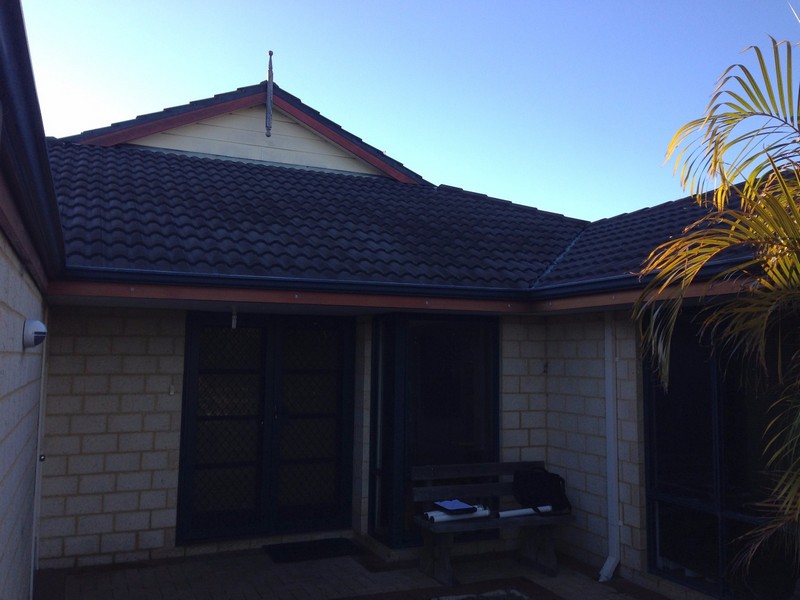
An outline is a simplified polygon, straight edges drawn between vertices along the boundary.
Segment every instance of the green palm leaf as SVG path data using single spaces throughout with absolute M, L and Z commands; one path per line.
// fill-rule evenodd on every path
M 701 334 L 709 335 L 723 353 L 747 358 L 774 374 L 783 389 L 765 433 L 765 450 L 773 482 L 771 493 L 760 505 L 769 519 L 746 536 L 747 546 L 739 561 L 746 566 L 763 544 L 777 536 L 793 544 L 797 565 L 800 561 L 800 352 L 784 358 L 781 342 L 778 359 L 767 357 L 767 341 L 797 335 L 783 324 L 800 322 L 800 131 L 798 121 L 800 94 L 794 91 L 792 45 L 771 39 L 771 54 L 751 47 L 756 62 L 754 70 L 740 63 L 724 71 L 702 118 L 689 122 L 678 130 L 668 146 L 667 159 L 673 158 L 682 184 L 709 212 L 679 235 L 655 248 L 644 263 L 639 275 L 648 282 L 634 309 L 646 348 L 657 360 L 662 382 L 667 385 L 671 337 L 688 293 L 699 285 L 706 305 L 701 314 Z M 728 283 L 727 296 L 715 297 L 716 284 Z
M 667 157 L 675 159 L 676 170 L 683 185 L 693 194 L 700 195 L 704 190 L 714 188 L 713 200 L 719 209 L 728 201 L 733 182 L 744 180 L 749 187 L 757 187 L 764 176 L 771 172 L 770 158 L 782 168 L 790 164 L 796 156 L 797 141 L 800 136 L 792 71 L 792 46 L 787 42 L 772 41 L 771 64 L 758 47 L 750 48 L 756 56 L 757 68 L 754 72 L 743 64 L 733 65 L 723 73 L 702 118 L 689 122 L 678 130 L 668 146 Z

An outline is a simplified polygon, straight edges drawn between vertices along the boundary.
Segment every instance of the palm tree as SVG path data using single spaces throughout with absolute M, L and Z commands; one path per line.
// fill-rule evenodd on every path
M 781 393 L 766 435 L 767 458 L 774 484 L 762 507 L 769 512 L 769 520 L 752 533 L 742 560 L 747 564 L 760 546 L 780 533 L 795 542 L 800 522 L 800 354 L 781 355 L 767 352 L 768 342 L 784 337 L 786 325 L 800 314 L 800 91 L 793 82 L 793 45 L 772 39 L 770 53 L 753 46 L 757 68 L 752 70 L 742 64 L 731 65 L 722 76 L 703 115 L 680 128 L 669 145 L 668 159 L 674 159 L 682 184 L 707 210 L 705 216 L 685 229 L 682 234 L 657 247 L 646 260 L 640 274 L 647 284 L 634 310 L 647 348 L 656 361 L 663 385 L 667 385 L 671 336 L 690 288 L 704 285 L 705 309 L 701 314 L 701 332 L 711 337 L 728 354 L 742 357 L 779 381 Z M 729 295 L 722 302 L 715 291 L 724 283 Z

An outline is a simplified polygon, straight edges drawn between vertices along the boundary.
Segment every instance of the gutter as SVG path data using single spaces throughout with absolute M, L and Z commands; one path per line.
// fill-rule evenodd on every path
M 172 286 L 188 285 L 215 288 L 243 288 L 255 290 L 270 290 L 320 292 L 360 295 L 365 294 L 382 294 L 404 296 L 416 296 L 423 295 L 438 298 L 456 298 L 524 302 L 531 299 L 530 289 L 498 288 L 449 285 L 431 285 L 412 283 L 375 282 L 354 280 L 298 279 L 283 277 L 259 277 L 232 274 L 226 275 L 197 273 L 177 273 L 169 271 L 153 271 L 85 266 L 77 268 L 66 268 L 63 281 L 130 283 Z
M 530 300 L 536 301 L 541 300 L 557 299 L 567 297 L 639 289 L 643 289 L 652 280 L 653 276 L 644 278 L 632 273 L 627 273 L 619 275 L 604 276 L 537 287 L 532 289 Z M 741 256 L 717 261 L 702 271 L 704 282 L 741 261 Z
M 345 295 L 384 295 L 402 297 L 429 297 L 435 299 L 450 299 L 507 302 L 510 310 L 515 303 L 527 304 L 530 311 L 547 310 L 547 303 L 617 293 L 628 295 L 642 290 L 649 280 L 630 274 L 608 276 L 532 289 L 525 287 L 515 288 L 449 285 L 342 279 L 310 279 L 232 274 L 192 273 L 161 270 L 123 269 L 112 267 L 90 266 L 71 267 L 67 266 L 58 280 L 63 283 L 101 283 L 163 286 L 168 287 L 192 286 L 218 290 L 227 288 L 254 291 L 329 293 Z M 703 274 L 709 278 L 734 263 L 734 259 L 717 263 Z M 737 292 L 739 286 L 721 286 L 718 293 L 728 294 Z M 611 302 L 615 305 L 633 304 L 633 300 L 621 298 Z M 596 309 L 610 306 L 606 303 L 592 305 Z

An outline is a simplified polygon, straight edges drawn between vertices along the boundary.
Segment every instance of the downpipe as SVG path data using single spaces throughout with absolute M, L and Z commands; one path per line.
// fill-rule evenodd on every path
M 606 582 L 611 580 L 620 561 L 621 548 L 620 537 L 618 445 L 616 344 L 613 313 L 607 311 L 604 315 L 604 384 L 606 435 L 607 519 L 608 554 L 605 562 L 598 575 L 598 582 Z

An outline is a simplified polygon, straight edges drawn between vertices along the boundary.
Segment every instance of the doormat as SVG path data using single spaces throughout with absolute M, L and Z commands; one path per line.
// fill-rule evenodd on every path
M 385 593 L 343 597 L 336 600 L 565 600 L 564 598 L 537 584 L 523 577 L 491 580 L 447 587 L 442 586 L 389 592 Z
M 356 560 L 367 570 L 374 573 L 405 569 L 418 568 L 419 564 L 419 559 L 396 560 L 388 561 L 370 552 L 365 552 L 356 557 Z
M 275 563 L 286 563 L 331 558 L 359 554 L 364 550 L 348 538 L 330 538 L 326 539 L 262 546 L 264 550 Z

